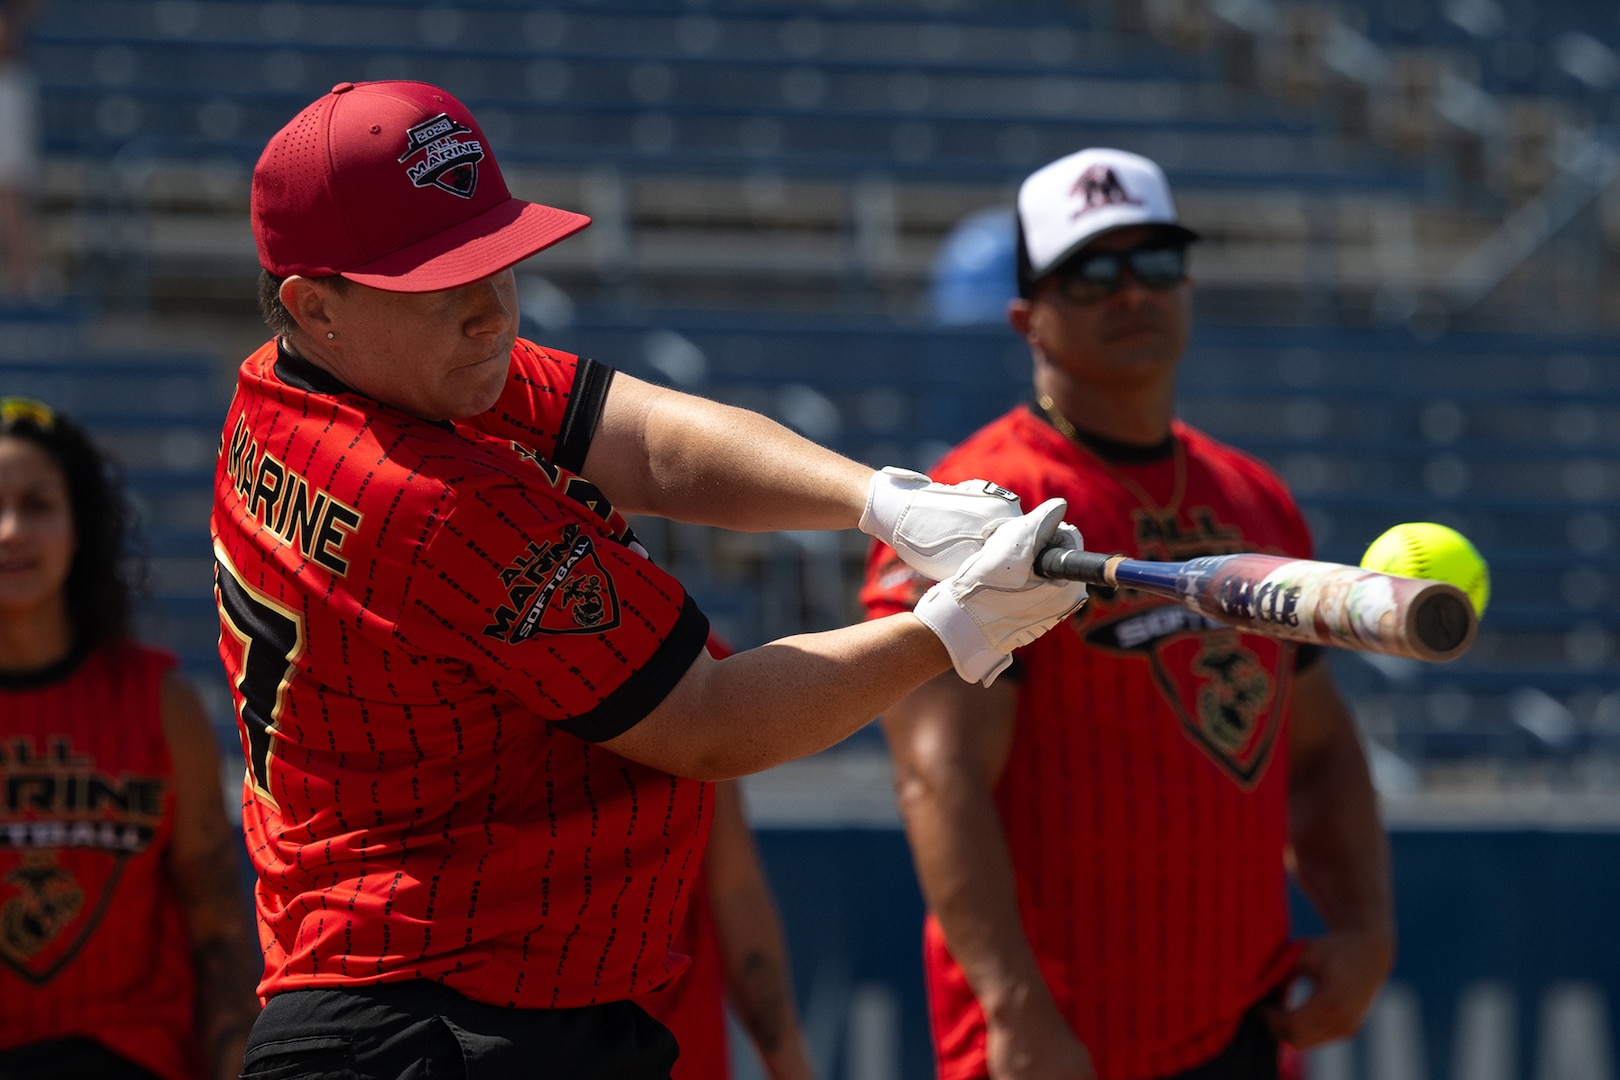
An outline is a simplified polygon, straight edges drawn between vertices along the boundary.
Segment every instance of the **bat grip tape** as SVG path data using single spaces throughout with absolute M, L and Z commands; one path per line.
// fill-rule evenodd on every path
M 1089 584 L 1111 586 L 1116 584 L 1113 574 L 1114 568 L 1123 556 L 1058 547 L 1050 547 L 1041 552 L 1035 563 L 1035 572 L 1042 577 L 1081 581 Z

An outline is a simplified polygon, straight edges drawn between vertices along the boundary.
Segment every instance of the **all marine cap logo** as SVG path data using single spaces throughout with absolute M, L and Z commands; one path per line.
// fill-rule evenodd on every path
M 469 200 L 473 195 L 478 181 L 478 163 L 486 156 L 481 143 L 471 139 L 461 139 L 456 136 L 472 133 L 472 129 L 442 113 L 407 130 L 407 149 L 397 160 L 402 164 L 418 154 L 425 155 L 421 160 L 407 167 L 407 174 L 416 187 L 432 186 Z
M 1070 196 L 1081 198 L 1081 204 L 1070 217 L 1077 218 L 1092 209 L 1114 204 L 1142 205 L 1141 200 L 1133 198 L 1128 194 L 1113 169 L 1103 165 L 1093 165 L 1084 170 L 1071 189 Z

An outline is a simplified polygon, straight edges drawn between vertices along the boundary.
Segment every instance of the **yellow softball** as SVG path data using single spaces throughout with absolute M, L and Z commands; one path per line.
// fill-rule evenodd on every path
M 1471 600 L 1477 615 L 1482 615 L 1489 600 L 1490 583 L 1488 566 L 1472 543 L 1455 529 L 1436 523 L 1422 522 L 1397 524 L 1378 537 L 1369 547 L 1361 559 L 1362 568 L 1400 576 L 1448 582 L 1463 590 Z

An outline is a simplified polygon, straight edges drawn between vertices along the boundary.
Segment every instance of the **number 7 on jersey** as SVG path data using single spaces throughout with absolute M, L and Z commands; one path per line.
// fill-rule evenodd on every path
M 276 801 L 269 789 L 269 762 L 273 746 L 272 732 L 281 712 L 294 661 L 302 655 L 305 645 L 302 616 L 246 584 L 224 551 L 216 545 L 216 601 L 221 617 L 221 647 L 239 649 L 236 668 L 240 673 L 234 688 L 248 780 L 256 794 L 273 805 Z

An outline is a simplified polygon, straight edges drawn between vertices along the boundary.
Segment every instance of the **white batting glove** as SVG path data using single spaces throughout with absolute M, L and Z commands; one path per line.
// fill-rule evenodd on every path
M 1035 640 L 1077 610 L 1088 596 L 1084 583 L 1041 578 L 1033 572 L 1034 559 L 1049 545 L 1080 549 L 1082 537 L 1075 527 L 1061 521 L 1067 502 L 1054 498 L 1019 519 L 998 525 L 977 553 L 968 558 L 954 576 L 931 587 L 915 607 L 915 614 L 942 640 L 961 679 L 989 686 L 1010 663 L 1012 651 Z
M 997 524 L 1021 516 L 1017 495 L 985 480 L 972 480 L 949 486 L 931 481 L 927 475 L 890 466 L 872 475 L 866 504 L 858 528 L 893 548 L 908 566 L 937 581 L 950 577 L 976 551 Z

